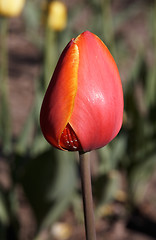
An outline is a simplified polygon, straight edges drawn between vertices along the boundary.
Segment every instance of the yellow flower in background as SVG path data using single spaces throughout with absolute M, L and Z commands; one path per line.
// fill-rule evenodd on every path
M 24 6 L 25 2 L 25 0 L 0 0 L 0 15 L 1 15 L 9 17 L 14 17 L 18 16 L 21 12 Z
M 48 26 L 52 29 L 56 31 L 60 31 L 64 29 L 66 27 L 67 21 L 67 9 L 64 3 L 63 3 L 59 1 L 52 1 L 49 5 L 48 17 L 47 22 L 48 20 Z
M 55 225 L 54 223 L 51 229 L 51 234 L 55 239 L 60 240 L 65 240 L 69 239 L 70 235 L 71 237 L 72 231 L 72 227 L 67 223 L 56 222 Z

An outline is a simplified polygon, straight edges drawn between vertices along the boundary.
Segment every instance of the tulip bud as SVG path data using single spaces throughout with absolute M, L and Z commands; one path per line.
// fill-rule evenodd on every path
M 0 15 L 2 15 L 8 17 L 14 17 L 18 16 L 21 12 L 24 6 L 25 2 L 25 0 L 0 0 Z
M 68 44 L 61 55 L 49 85 L 42 104 L 40 116 L 40 123 L 43 134 L 47 141 L 55 147 L 62 150 L 77 151 L 88 151 L 102 147 L 111 141 L 118 133 L 122 125 L 123 111 L 123 95 L 122 86 L 118 70 L 114 59 L 105 45 L 97 36 L 90 32 L 86 31 L 79 35 L 76 39 L 72 39 Z
M 64 29 L 66 27 L 67 21 L 67 11 L 66 7 L 62 2 L 58 1 L 52 1 L 49 5 L 48 20 L 47 18 L 48 23 L 48 26 L 52 29 L 56 31 L 60 31 Z

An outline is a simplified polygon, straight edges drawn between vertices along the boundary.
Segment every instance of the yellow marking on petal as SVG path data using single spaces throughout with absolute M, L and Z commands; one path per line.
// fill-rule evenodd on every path
M 74 42 L 74 40 L 71 40 L 64 50 L 60 57 L 49 85 L 44 98 L 41 109 L 40 120 L 42 131 L 45 137 L 49 143 L 58 148 L 63 150 L 60 143 L 60 140 L 62 133 L 67 125 L 72 114 L 74 106 L 75 98 L 77 92 L 78 84 L 78 75 L 79 57 L 79 53 L 78 46 Z
M 65 102 L 65 107 L 63 111 L 62 118 L 66 121 L 60 121 L 62 122 L 61 131 L 59 131 L 58 142 L 59 147 L 62 148 L 60 141 L 61 136 L 71 117 L 73 110 L 74 106 L 74 102 L 77 91 L 78 85 L 78 76 L 79 56 L 79 52 L 78 47 L 73 40 L 73 44 L 69 49 L 68 53 L 65 58 L 64 61 L 66 61 L 65 63 L 65 67 L 64 71 L 66 82 L 63 81 L 63 85 L 62 88 L 64 92 L 63 91 L 62 105 L 64 105 L 64 100 Z

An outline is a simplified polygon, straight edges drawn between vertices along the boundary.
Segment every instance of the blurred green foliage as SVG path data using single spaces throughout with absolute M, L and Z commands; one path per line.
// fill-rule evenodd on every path
M 97 150 L 95 159 L 96 165 L 96 172 L 92 177 L 94 197 L 96 201 L 95 209 L 97 216 L 102 206 L 111 203 L 115 200 L 122 201 L 119 197 L 118 193 L 123 191 L 127 197 L 124 201 L 132 206 L 140 203 L 144 195 L 148 181 L 156 169 L 156 59 L 156 2 L 151 0 L 149 5 L 146 1 L 133 1 L 127 4 L 123 1 L 99 0 L 68 2 L 68 21 L 67 28 L 61 32 L 57 32 L 50 30 L 43 20 L 43 1 L 35 0 L 27 0 L 22 17 L 25 25 L 25 37 L 39 48 L 43 55 L 43 59 L 42 68 L 38 77 L 35 82 L 35 98 L 29 115 L 18 138 L 14 141 L 11 133 L 10 116 L 8 100 L 8 96 L 7 67 L 8 69 L 6 41 L 0 42 L 1 54 L 0 61 L 1 65 L 0 72 L 1 76 L 0 93 L 0 146 L 1 156 L 10 163 L 11 171 L 12 187 L 8 190 L 0 187 L 0 239 L 7 239 L 7 231 L 10 227 L 17 230 L 17 225 L 13 223 L 17 216 L 18 203 L 15 191 L 17 184 L 21 184 L 34 212 L 37 222 L 37 230 L 48 228 L 71 206 L 78 220 L 82 220 L 81 210 L 80 191 L 78 183 L 79 179 L 77 157 L 74 153 L 63 152 L 53 149 L 44 139 L 41 133 L 39 125 L 39 117 L 40 109 L 43 97 L 61 51 L 70 39 L 87 29 L 98 35 L 107 45 L 115 59 L 121 73 L 123 85 L 125 104 L 124 120 L 122 129 L 116 139 L 104 148 Z M 135 23 L 142 14 L 145 20 L 146 25 L 145 33 L 148 35 L 139 35 L 137 30 L 131 33 L 131 20 L 135 29 Z M 7 32 L 4 23 L 6 19 L 1 19 L 1 36 L 3 41 L 7 36 Z M 145 28 L 144 24 L 140 24 L 140 31 Z

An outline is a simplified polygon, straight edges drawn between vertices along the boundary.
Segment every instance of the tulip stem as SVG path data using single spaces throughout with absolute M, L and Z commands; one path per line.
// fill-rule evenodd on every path
M 94 217 L 93 207 L 92 192 L 91 181 L 90 162 L 89 153 L 81 153 L 80 151 L 79 155 L 80 159 L 80 168 L 81 178 L 82 190 L 83 200 L 84 214 L 85 226 L 86 236 L 86 240 L 96 240 L 96 235 Z
M 51 77 L 51 71 L 52 73 L 54 69 L 56 64 L 56 57 L 58 53 L 57 50 L 57 35 L 55 31 L 51 30 L 47 23 L 46 27 L 45 36 L 45 44 L 44 61 L 44 86 L 46 90 L 48 85 Z
M 0 79 L 1 83 L 0 84 L 0 123 L 1 127 L 0 130 L 0 134 L 3 140 L 2 142 L 3 148 L 3 152 L 7 154 L 9 154 L 11 151 L 11 123 L 10 114 L 9 99 L 9 95 L 8 76 L 8 50 L 7 46 L 8 30 L 8 19 L 5 17 L 1 17 L 0 22 L 0 32 L 1 42 L 0 46 L 1 58 Z

